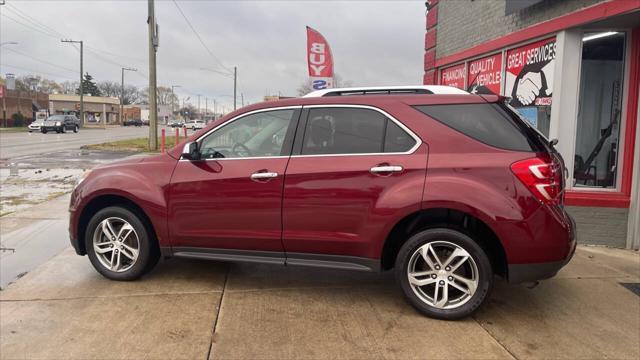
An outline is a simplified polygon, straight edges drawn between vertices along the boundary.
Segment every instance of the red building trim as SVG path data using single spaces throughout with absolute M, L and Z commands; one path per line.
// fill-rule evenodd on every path
M 531 39 L 554 33 L 558 31 L 618 15 L 640 9 L 640 0 L 612 0 L 583 9 L 551 20 L 545 21 L 496 39 L 484 43 L 454 54 L 440 58 L 436 60 L 435 66 L 439 67 L 483 54 L 498 50 L 508 46 L 527 41 Z

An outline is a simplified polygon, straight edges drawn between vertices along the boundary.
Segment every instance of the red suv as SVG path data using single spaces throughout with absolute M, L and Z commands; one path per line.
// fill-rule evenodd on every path
M 550 278 L 573 256 L 576 241 L 573 221 L 563 208 L 565 164 L 550 142 L 522 119 L 501 97 L 474 95 L 444 86 L 401 87 L 323 90 L 301 98 L 256 104 L 231 113 L 190 137 L 186 142 L 165 154 L 131 158 L 97 168 L 84 175 L 71 195 L 70 240 L 79 255 L 87 254 L 96 271 L 113 280 L 135 280 L 153 268 L 161 256 L 371 271 L 393 270 L 407 300 L 422 313 L 436 318 L 453 319 L 469 315 L 486 300 L 496 274 L 514 283 Z

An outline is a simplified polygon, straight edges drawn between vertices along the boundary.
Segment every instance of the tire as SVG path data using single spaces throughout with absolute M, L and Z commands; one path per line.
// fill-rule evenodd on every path
M 397 256 L 395 266 L 395 276 L 408 302 L 421 313 L 432 318 L 451 320 L 467 317 L 477 310 L 489 296 L 493 283 L 493 272 L 489 259 L 481 247 L 470 237 L 458 231 L 445 228 L 435 228 L 416 233 L 403 244 Z M 445 266 L 449 256 L 454 250 L 458 254 L 448 263 L 454 267 Z M 431 265 L 426 261 L 424 255 L 426 251 L 429 255 Z M 409 279 L 409 273 L 420 274 L 412 276 L 413 284 Z M 443 300 L 446 289 L 447 301 Z M 438 256 L 438 262 L 433 254 Z M 468 260 L 462 261 L 466 256 Z
M 100 274 L 109 279 L 120 281 L 130 281 L 138 279 L 153 268 L 158 262 L 160 255 L 155 239 L 137 213 L 121 206 L 111 206 L 98 211 L 89 221 L 85 235 L 85 248 L 92 265 Z M 125 240 L 118 242 L 106 241 L 106 235 L 103 231 L 103 222 L 109 222 L 113 231 L 110 231 L 108 225 L 106 232 L 117 235 L 128 223 L 132 229 L 127 236 L 121 236 Z M 138 252 L 137 257 L 131 249 L 136 249 L 136 244 Z M 110 258 L 115 266 L 109 269 Z M 102 255 L 97 252 L 96 248 L 104 250 Z M 94 239 L 101 245 L 94 247 Z M 117 256 L 120 256 L 120 262 L 117 261 Z
M 75 124 L 73 132 L 76 133 L 80 132 L 79 131 L 79 127 L 80 126 L 76 125 Z
M 42 129 L 41 131 L 44 135 L 45 133 L 46 135 L 47 131 L 46 129 Z
M 61 128 L 60 132 L 62 133 L 66 133 L 66 127 L 64 124 Z

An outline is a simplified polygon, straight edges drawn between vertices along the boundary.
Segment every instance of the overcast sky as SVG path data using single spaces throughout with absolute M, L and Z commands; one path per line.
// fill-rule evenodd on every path
M 198 94 L 229 104 L 232 100 L 232 79 L 201 69 L 206 68 L 222 71 L 238 66 L 239 90 L 248 102 L 260 101 L 265 94 L 295 95 L 297 87 L 308 78 L 306 62 L 306 24 L 324 34 L 332 49 L 335 73 L 357 85 L 420 84 L 422 79 L 425 14 L 424 1 L 178 1 L 179 6 L 221 65 L 204 49 L 172 0 L 156 0 L 156 16 L 160 29 L 160 45 L 157 55 L 158 85 L 182 85 L 176 91 L 181 98 Z M 36 74 L 60 81 L 78 79 L 79 52 L 71 46 L 60 42 L 60 35 L 85 42 L 84 69 L 97 80 L 120 81 L 121 66 L 139 68 L 138 73 L 125 73 L 125 82 L 142 87 L 148 85 L 147 1 L 24 1 L 6 0 L 6 5 L 0 6 L 0 42 L 17 41 L 19 45 L 4 45 L 0 54 L 0 73 L 4 76 L 8 71 L 17 75 Z M 17 51 L 50 64 L 8 50 Z

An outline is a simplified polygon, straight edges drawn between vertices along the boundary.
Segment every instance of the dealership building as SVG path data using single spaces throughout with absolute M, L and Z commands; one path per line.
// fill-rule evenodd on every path
M 640 73 L 640 0 L 565 0 L 498 0 L 490 1 L 468 0 L 430 0 L 427 4 L 423 84 L 439 84 L 455 86 L 478 94 L 499 94 L 510 98 L 510 104 L 518 110 L 526 121 L 550 138 L 559 140 L 556 146 L 569 168 L 565 204 L 578 223 L 579 242 L 639 249 L 640 243 L 640 208 L 639 203 L 640 133 L 638 127 Z

